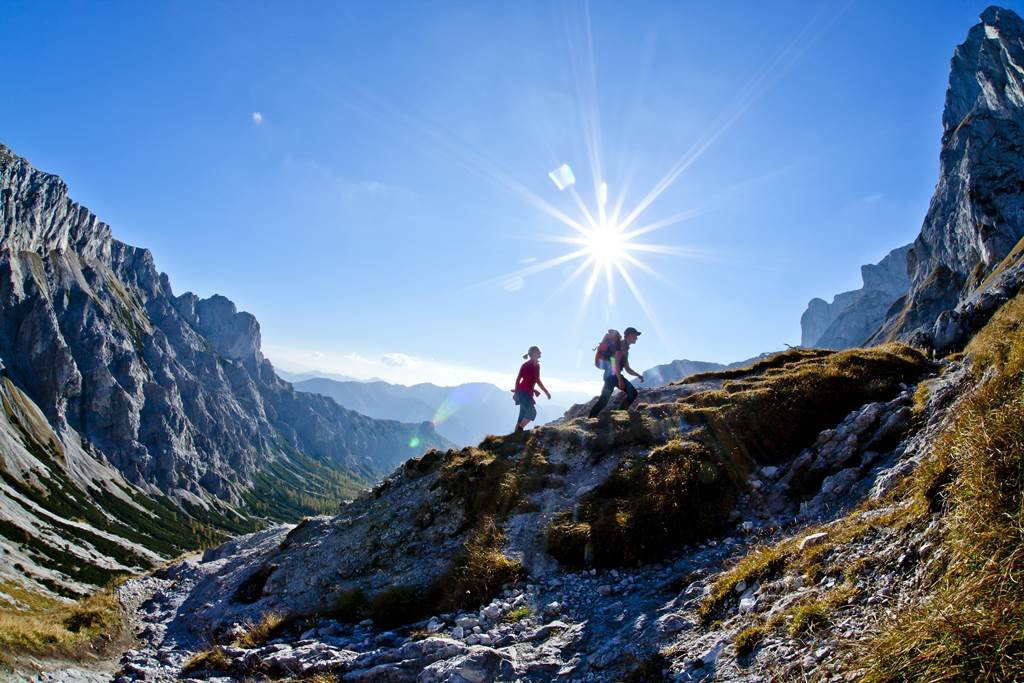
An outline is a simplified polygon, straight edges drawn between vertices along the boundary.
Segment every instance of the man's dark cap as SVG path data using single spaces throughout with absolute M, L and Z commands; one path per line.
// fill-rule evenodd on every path
M 623 331 L 623 336 L 633 334 L 640 337 L 641 333 L 636 328 L 632 327 L 628 327 Z

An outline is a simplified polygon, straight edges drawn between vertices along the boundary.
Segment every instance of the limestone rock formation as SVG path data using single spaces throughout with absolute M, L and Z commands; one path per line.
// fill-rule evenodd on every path
M 819 298 L 812 299 L 801 319 L 801 346 L 816 347 L 839 349 L 848 348 L 862 344 L 875 332 L 885 319 L 890 307 L 905 294 L 909 285 L 907 270 L 907 255 L 910 249 L 910 244 L 892 251 L 877 264 L 868 264 L 861 267 L 863 285 L 860 289 L 837 294 L 830 304 Z
M 1024 97 L 1024 23 L 1014 11 L 990 6 L 954 53 L 942 120 L 943 130 L 939 180 L 920 233 L 907 257 L 911 283 L 907 297 L 892 313 L 873 341 L 898 338 L 934 345 L 942 352 L 955 347 L 988 318 L 983 310 L 993 311 L 992 300 L 1003 302 L 1016 292 L 1017 270 L 1020 266 L 1016 247 L 1024 234 Z M 989 297 L 990 305 L 977 307 L 977 297 Z
M 819 299 L 813 300 L 802 318 L 803 344 L 835 348 L 900 339 L 946 352 L 963 344 L 999 306 L 1015 294 L 1021 281 L 1020 241 L 1024 232 L 1024 21 L 1011 10 L 990 6 L 953 54 L 943 116 L 939 179 L 918 237 L 905 255 L 910 286 L 893 301 L 887 296 L 857 297 L 838 295 L 831 306 Z M 865 291 L 868 287 L 868 275 L 865 271 Z

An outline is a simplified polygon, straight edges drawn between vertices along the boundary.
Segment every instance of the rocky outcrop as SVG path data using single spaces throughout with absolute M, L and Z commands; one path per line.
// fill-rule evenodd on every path
M 326 397 L 300 393 L 279 378 L 261 351 L 258 321 L 223 297 L 174 296 L 168 277 L 157 271 L 151 252 L 114 240 L 109 227 L 68 197 L 68 188 L 58 177 L 40 172 L 6 148 L 0 146 L 0 355 L 12 398 L 5 405 L 24 404 L 43 421 L 31 431 L 53 435 L 35 445 L 44 451 L 33 466 L 17 467 L 13 449 L 4 450 L 1 465 L 13 487 L 34 472 L 38 481 L 57 482 L 60 468 L 83 497 L 96 501 L 89 489 L 98 485 L 68 470 L 92 459 L 125 497 L 169 495 L 200 517 L 211 509 L 209 520 L 182 517 L 182 524 L 227 523 L 224 512 L 237 519 L 255 515 L 285 520 L 336 506 L 405 459 L 446 443 L 430 426 L 375 420 L 342 408 Z M 10 426 L 9 441 L 29 447 L 24 422 Z M 17 545 L 20 526 L 4 529 L 3 537 Z M 12 497 L 16 509 L 31 507 L 24 497 Z M 74 461 L 63 457 L 69 450 L 83 455 Z M 51 514 L 68 515 L 69 511 L 50 509 Z
M 907 292 L 909 281 L 907 270 L 907 257 L 911 244 L 892 251 L 877 264 L 868 264 L 861 267 L 863 285 L 860 289 L 837 294 L 831 304 L 819 298 L 812 299 L 801 318 L 801 346 L 816 347 L 839 349 L 861 345 L 874 333 L 885 320 L 891 306 Z
M 259 325 L 251 314 L 238 312 L 233 303 L 219 294 L 204 300 L 190 293 L 174 296 L 167 276 L 157 272 L 151 253 L 113 240 L 109 227 L 67 197 L 67 188 L 57 177 L 39 172 L 6 151 L 0 177 L 3 196 L 3 257 L 0 261 L 0 349 L 9 375 L 37 403 L 56 430 L 71 428 L 92 444 L 132 482 L 151 484 L 163 491 L 209 492 L 234 502 L 264 464 L 290 449 L 367 479 L 382 474 L 417 451 L 409 449 L 410 439 L 418 436 L 424 447 L 439 443 L 427 428 L 376 421 L 343 409 L 323 397 L 297 393 L 277 376 L 260 351 Z
M 945 353 L 962 345 L 1019 287 L 1020 241 L 1024 234 L 1024 55 L 1024 21 L 1011 10 L 990 6 L 953 55 L 943 115 L 939 179 L 920 233 L 905 255 L 909 287 L 891 288 L 882 295 L 859 295 L 855 292 L 838 295 L 831 305 L 819 299 L 812 300 L 802 318 L 802 345 L 835 348 L 900 339 Z M 869 292 L 869 273 L 865 271 L 865 292 Z M 890 278 L 898 269 L 885 268 Z
M 1024 21 L 1010 10 L 990 6 L 954 53 L 942 120 L 943 130 L 939 180 L 920 233 L 907 257 L 911 283 L 907 297 L 893 311 L 873 341 L 900 338 L 931 344 L 937 335 L 941 346 L 950 339 L 949 313 L 981 291 L 998 285 L 992 276 L 999 272 L 1024 233 L 1024 50 Z M 936 321 L 946 313 L 946 319 L 936 328 Z

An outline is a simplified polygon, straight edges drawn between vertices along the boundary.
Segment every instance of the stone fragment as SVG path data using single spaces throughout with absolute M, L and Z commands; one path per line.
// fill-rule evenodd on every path
M 808 548 L 819 544 L 825 541 L 829 534 L 826 532 L 818 532 L 807 536 L 802 539 L 800 545 L 800 551 L 802 552 Z

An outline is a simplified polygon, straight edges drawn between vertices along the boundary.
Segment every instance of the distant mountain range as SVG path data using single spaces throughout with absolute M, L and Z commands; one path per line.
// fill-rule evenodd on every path
M 475 445 L 488 434 L 506 434 L 512 430 L 518 412 L 510 392 L 488 383 L 469 383 L 451 387 L 443 387 L 428 383 L 407 386 L 378 381 L 340 381 L 324 376 L 294 381 L 296 391 L 328 396 L 343 407 L 374 418 L 412 422 L 432 422 L 439 435 L 461 445 Z M 592 396 L 574 393 L 557 393 L 551 402 L 542 396 L 537 403 L 538 414 L 537 425 L 559 418 L 572 403 L 590 400 Z
M 744 360 L 726 364 L 704 361 L 697 361 L 685 359 L 675 360 L 670 363 L 655 366 L 643 372 L 644 381 L 642 386 L 647 388 L 660 386 L 672 383 L 694 374 L 733 368 L 742 367 L 771 354 L 765 353 L 758 356 Z

